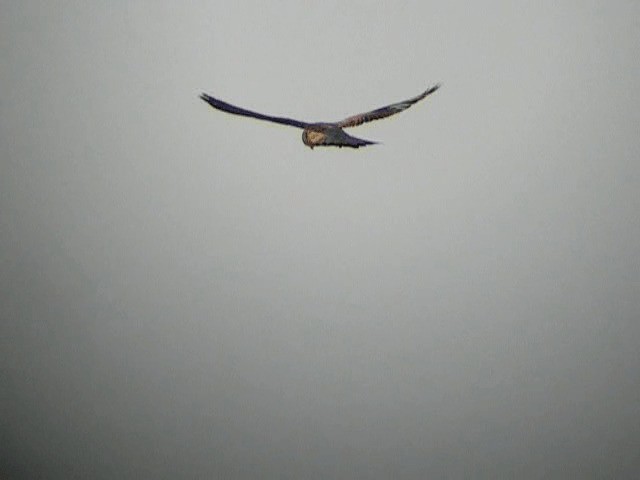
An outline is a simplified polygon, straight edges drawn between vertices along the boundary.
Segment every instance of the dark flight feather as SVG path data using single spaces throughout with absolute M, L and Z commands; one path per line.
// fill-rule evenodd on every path
M 233 114 L 255 118 L 260 120 L 264 120 L 304 129 L 310 124 L 308 123 L 284 117 L 278 117 L 262 114 L 241 108 L 227 103 L 210 96 L 204 93 L 202 93 L 199 97 L 214 108 L 228 113 Z

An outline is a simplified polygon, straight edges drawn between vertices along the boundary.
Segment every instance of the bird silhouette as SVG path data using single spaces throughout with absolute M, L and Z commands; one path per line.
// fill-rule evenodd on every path
M 332 146 L 357 148 L 378 143 L 373 141 L 357 138 L 347 134 L 343 129 L 357 126 L 364 123 L 388 117 L 401 112 L 433 93 L 439 88 L 440 84 L 432 86 L 418 96 L 364 113 L 354 115 L 337 122 L 306 122 L 293 119 L 262 114 L 235 106 L 213 97 L 205 93 L 200 94 L 200 98 L 216 109 L 232 114 L 244 116 L 299 128 L 303 129 L 302 136 L 303 143 L 312 149 L 317 146 Z

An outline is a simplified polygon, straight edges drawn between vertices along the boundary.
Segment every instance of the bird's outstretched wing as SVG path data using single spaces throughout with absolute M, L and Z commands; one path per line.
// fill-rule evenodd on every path
M 421 94 L 417 96 L 407 100 L 376 109 L 372 111 L 351 116 L 337 123 L 338 126 L 342 128 L 354 127 L 366 122 L 368 122 L 380 119 L 402 112 L 411 106 L 437 90 L 440 86 L 440 84 L 436 84 Z
M 238 107 L 219 100 L 204 93 L 202 93 L 199 97 L 214 108 L 228 113 L 245 116 L 277 123 L 305 129 L 309 124 L 308 123 L 292 119 L 261 114 Z

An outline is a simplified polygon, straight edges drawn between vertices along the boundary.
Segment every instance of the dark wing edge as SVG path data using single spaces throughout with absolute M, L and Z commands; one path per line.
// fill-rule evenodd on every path
M 339 122 L 338 125 L 342 128 L 354 127 L 364 123 L 384 118 L 401 112 L 433 93 L 440 88 L 441 84 L 437 83 L 426 90 L 426 91 L 419 95 L 410 99 L 382 107 L 375 110 L 351 116 Z
M 219 100 L 205 93 L 203 93 L 198 97 L 214 108 L 231 114 L 239 115 L 286 125 L 304 129 L 309 125 L 308 123 L 288 118 L 271 116 L 262 114 L 241 108 Z

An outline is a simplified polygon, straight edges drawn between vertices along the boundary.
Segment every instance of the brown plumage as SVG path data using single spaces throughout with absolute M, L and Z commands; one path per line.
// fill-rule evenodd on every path
M 351 116 L 339 122 L 305 122 L 283 117 L 277 117 L 258 113 L 229 104 L 203 93 L 200 98 L 216 109 L 233 114 L 245 116 L 291 126 L 303 129 L 302 137 L 303 143 L 313 149 L 316 146 L 332 146 L 357 148 L 377 143 L 372 141 L 361 139 L 348 135 L 343 129 L 357 126 L 364 123 L 384 118 L 398 113 L 405 110 L 411 106 L 437 90 L 441 86 L 437 83 L 418 96 L 371 111 Z

